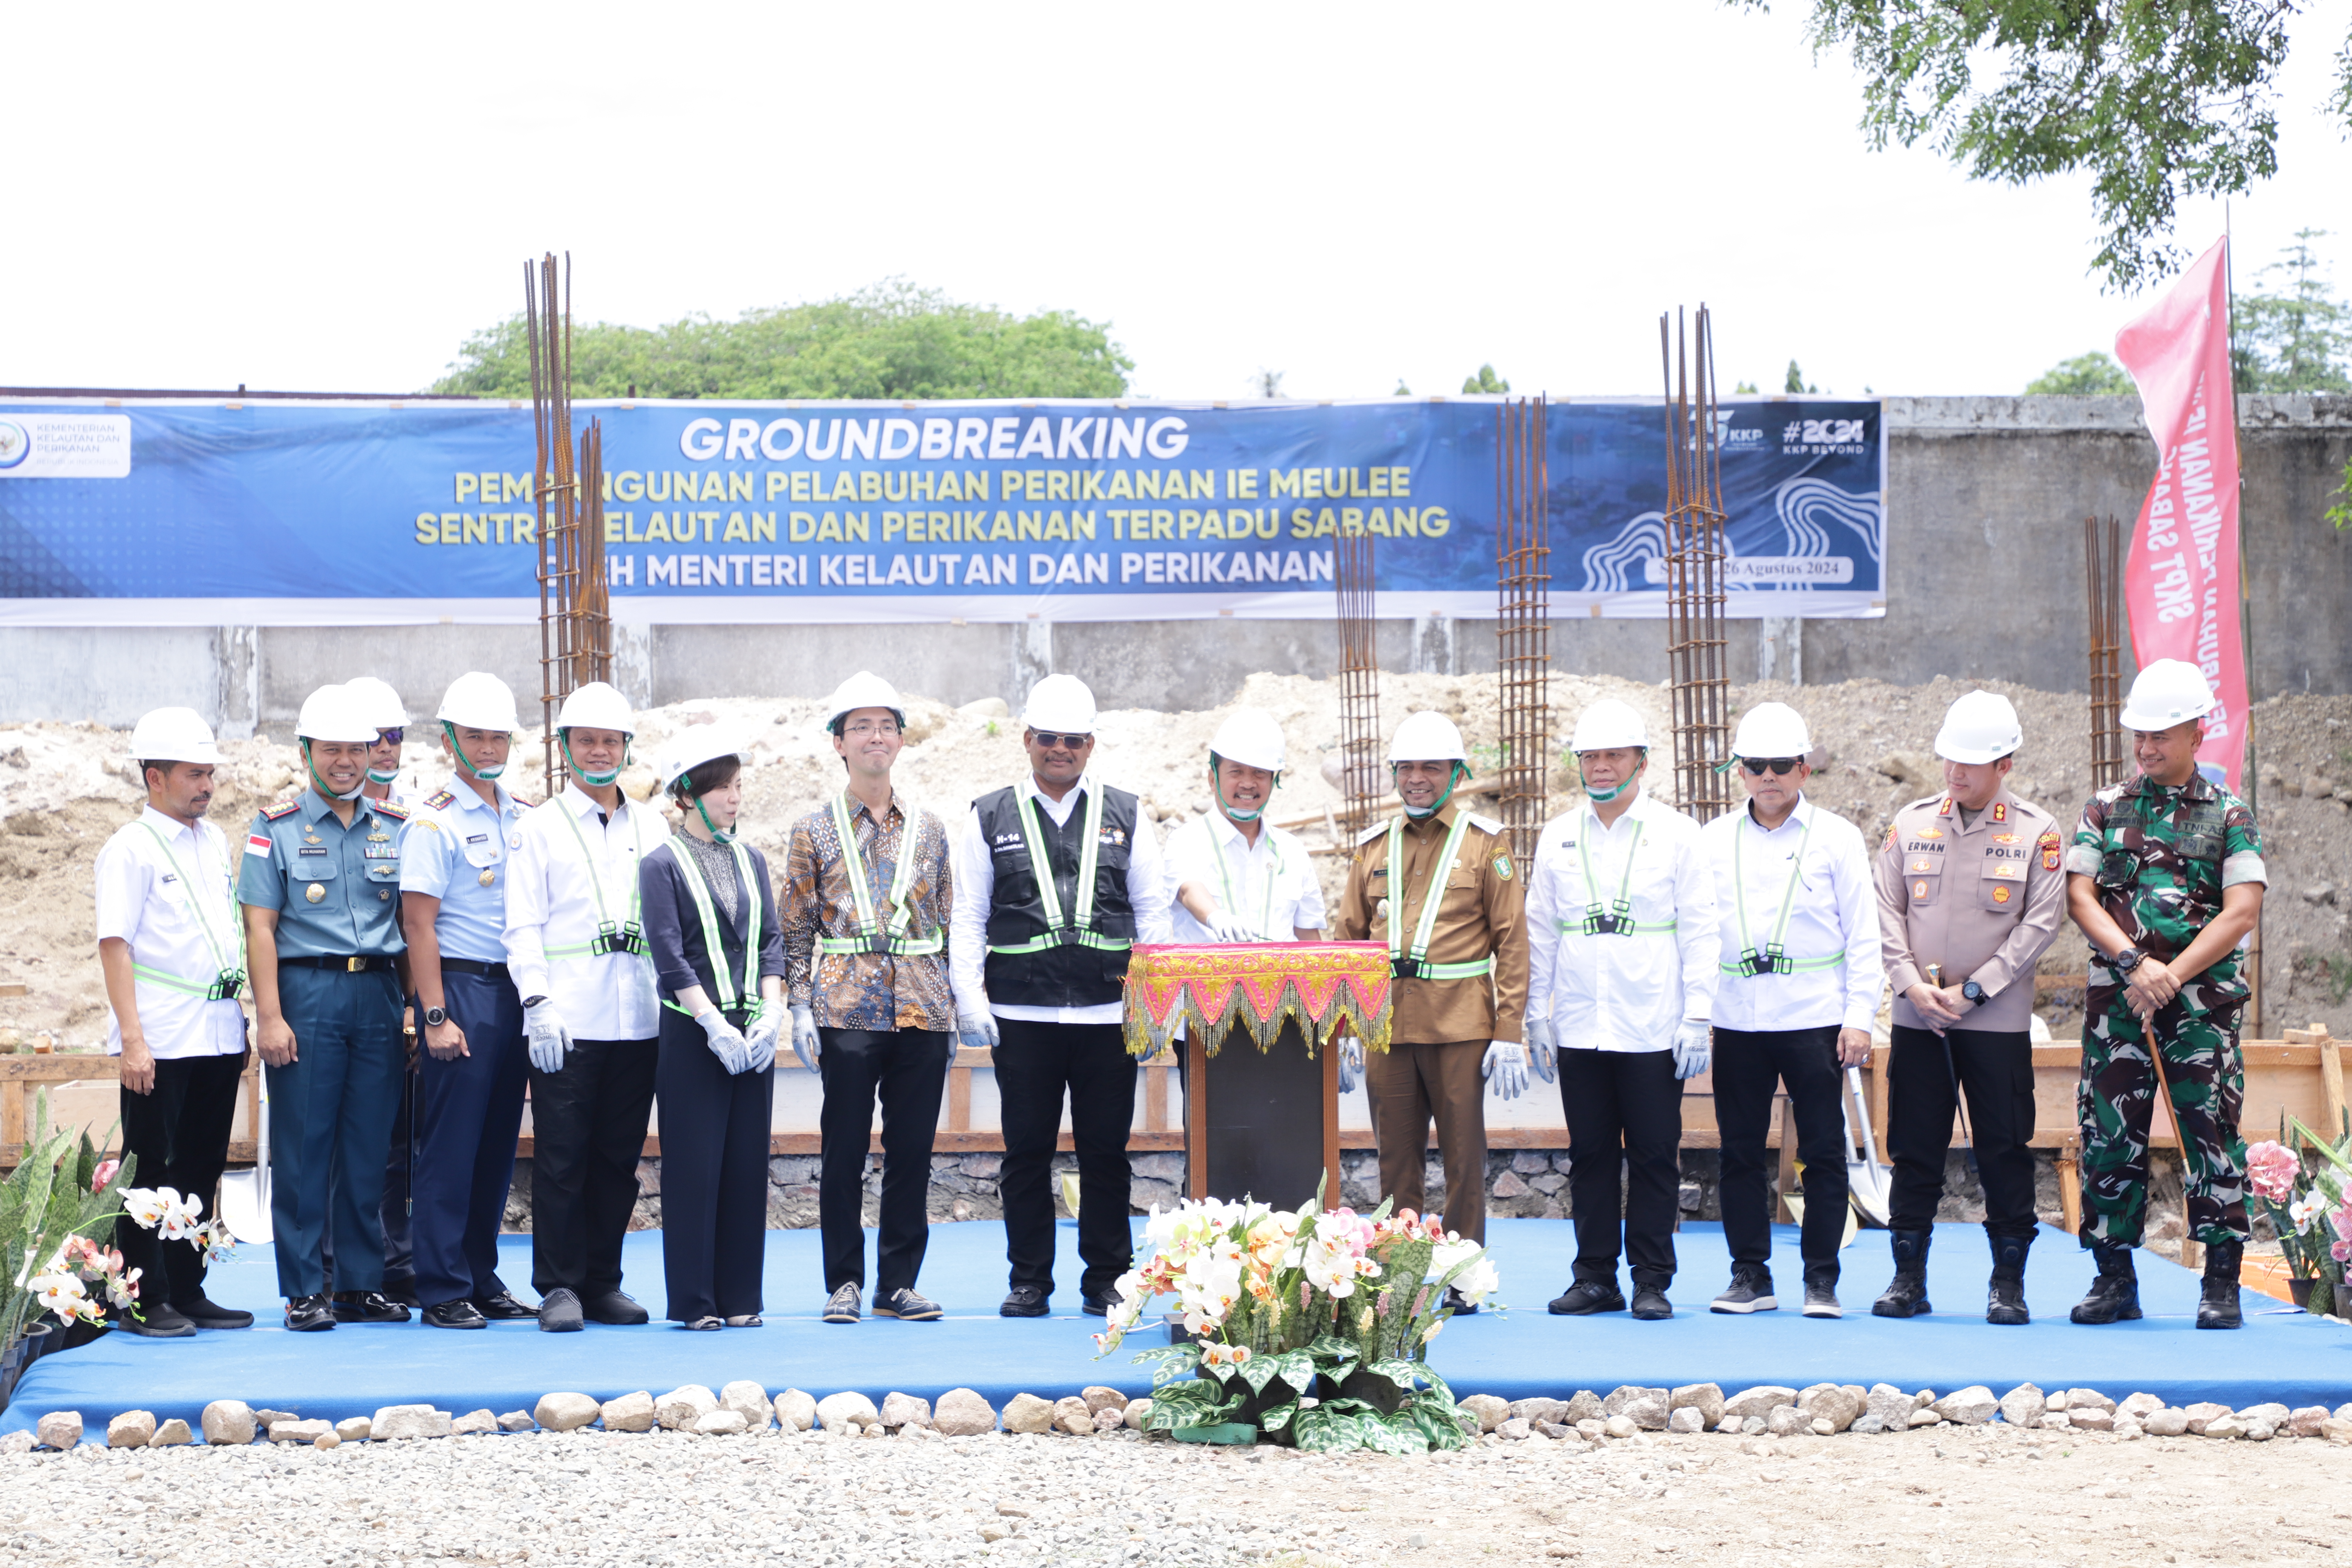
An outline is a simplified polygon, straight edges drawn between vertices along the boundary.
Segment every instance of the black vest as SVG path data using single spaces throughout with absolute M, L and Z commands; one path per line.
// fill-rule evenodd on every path
M 1129 954 L 1124 947 L 1113 950 L 1064 943 L 1024 953 L 988 952 L 984 967 L 991 1002 L 1039 1006 L 1088 1006 L 1121 1001 Z M 1033 865 L 1016 789 L 1007 786 L 973 803 L 992 859 L 993 886 L 986 937 L 991 948 L 1025 942 L 1049 932 L 1045 910 Z M 1093 931 L 1105 938 L 1131 942 L 1137 931 L 1126 881 L 1138 814 L 1138 799 L 1130 793 L 1105 787 L 1097 854 Z M 1058 826 L 1041 805 L 1036 811 L 1065 920 L 1075 920 L 1087 804 L 1083 795 L 1075 796 L 1067 822 Z

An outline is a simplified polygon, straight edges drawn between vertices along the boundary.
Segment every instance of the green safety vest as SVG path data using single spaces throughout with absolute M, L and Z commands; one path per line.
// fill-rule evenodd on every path
M 1562 933 L 1636 935 L 1671 933 L 1677 930 L 1677 920 L 1643 923 L 1632 921 L 1629 892 L 1635 858 L 1646 824 L 1637 821 L 1627 853 L 1624 872 L 1617 896 L 1604 910 L 1594 879 L 1589 851 L 1590 834 L 1580 822 L 1578 846 L 1587 897 L 1586 913 L 1581 922 L 1559 921 Z
M 935 954 L 943 949 L 943 937 L 936 928 L 921 939 L 908 935 L 912 914 L 908 897 L 912 884 L 920 812 L 901 806 L 903 823 L 896 868 L 888 896 L 893 911 L 886 929 L 877 919 L 868 876 L 856 844 L 847 804 L 845 790 L 832 800 L 831 814 L 843 857 L 844 874 L 852 892 L 859 934 L 855 937 L 817 937 L 817 950 L 829 954 L 869 953 L 905 956 Z
M 1814 816 L 1807 815 L 1771 939 L 1760 952 L 1750 943 L 1745 908 L 1743 858 L 1746 821 L 1734 826 L 1734 894 L 1741 942 L 1740 953 L 1737 961 L 1718 963 L 1721 973 L 1752 977 L 1767 973 L 1791 973 L 1844 967 L 1846 960 L 1843 951 L 1832 955 L 1799 960 L 1788 957 L 1782 944 L 1792 907 L 1794 889 L 1801 880 L 1802 862 Z
M 633 879 L 627 920 L 618 927 L 610 920 L 595 859 L 590 853 L 573 811 L 559 797 L 554 808 L 570 827 L 581 850 L 599 920 L 597 936 L 587 942 L 544 948 L 544 956 L 550 959 L 593 956 L 614 952 L 646 952 L 642 931 L 642 882 Z M 645 856 L 638 810 L 627 810 L 636 862 L 641 866 Z
M 187 893 L 191 908 L 216 963 L 216 974 L 210 981 L 197 981 L 132 962 L 133 976 L 167 990 L 209 1001 L 235 998 L 241 993 L 246 981 L 246 939 L 242 921 L 233 921 L 236 933 L 237 955 L 235 964 L 229 962 L 225 942 L 215 934 L 211 919 L 206 915 L 198 885 L 184 872 L 168 843 L 152 823 L 142 819 L 141 825 L 151 835 Z M 198 867 L 202 869 L 201 836 L 197 837 Z
M 1470 963 L 1430 963 L 1426 954 L 1443 898 L 1446 874 L 1452 867 L 1469 823 L 1469 812 L 1461 810 L 1452 826 L 1424 896 L 1409 952 L 1404 944 L 1401 849 L 1404 825 L 1402 817 L 1391 819 L 1388 837 L 1386 868 L 1391 903 L 1389 942 L 1392 976 L 1442 981 L 1472 978 L 1491 973 L 1495 965 L 1492 955 Z
M 722 1014 L 744 1011 L 748 1021 L 759 1017 L 762 1011 L 759 969 L 762 932 L 761 903 L 746 848 L 739 842 L 730 846 L 737 870 L 740 892 L 747 904 L 743 974 L 740 988 L 726 966 L 722 930 L 711 891 L 689 852 L 673 844 L 669 847 L 697 908 L 707 953 L 710 961 L 716 1005 Z M 687 1016 L 694 1016 L 673 999 L 665 998 L 662 1005 Z

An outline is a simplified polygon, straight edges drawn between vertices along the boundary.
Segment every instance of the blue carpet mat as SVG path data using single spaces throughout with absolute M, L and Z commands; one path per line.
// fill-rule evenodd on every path
M 38 1361 L 26 1374 L 0 1429 L 29 1428 L 45 1411 L 76 1408 L 97 1433 L 110 1415 L 136 1407 L 195 1422 L 204 1404 L 219 1396 L 334 1420 L 396 1403 L 430 1403 L 453 1412 L 530 1410 L 543 1392 L 572 1389 L 598 1396 L 751 1378 L 769 1389 L 903 1391 L 929 1397 L 963 1384 L 1000 1405 L 1018 1391 L 1057 1396 L 1095 1382 L 1148 1393 L 1149 1376 L 1121 1352 L 1097 1362 L 1089 1337 L 1100 1321 L 1076 1313 L 1075 1225 L 1060 1226 L 1060 1290 L 1052 1318 L 1011 1321 L 994 1314 L 1004 1285 L 1002 1226 L 981 1222 L 934 1226 L 921 1285 L 949 1313 L 930 1324 L 869 1319 L 853 1327 L 822 1324 L 819 1237 L 814 1229 L 766 1233 L 767 1321 L 761 1329 L 690 1334 L 665 1322 L 659 1233 L 628 1237 L 625 1283 L 656 1317 L 649 1326 L 547 1336 L 528 1321 L 457 1333 L 414 1323 L 299 1336 L 282 1331 L 270 1248 L 249 1247 L 214 1275 L 214 1299 L 257 1312 L 257 1329 L 156 1342 L 120 1332 Z M 1981 1382 L 1999 1394 L 2021 1382 L 2156 1394 L 2172 1402 L 2339 1404 L 2352 1398 L 2352 1330 L 2248 1292 L 2242 1332 L 2195 1332 L 2196 1277 L 2152 1254 L 2139 1259 L 2146 1321 L 2099 1329 L 2065 1321 L 2091 1275 L 2085 1256 L 2063 1234 L 2046 1230 L 2028 1268 L 2031 1327 L 1996 1330 L 1981 1321 L 1988 1251 L 1976 1226 L 1939 1226 L 1929 1277 L 1937 1314 L 1906 1321 L 1872 1319 L 1866 1309 L 1890 1274 L 1886 1232 L 1864 1231 L 1845 1255 L 1843 1321 L 1804 1320 L 1792 1308 L 1741 1319 L 1706 1312 L 1728 1272 L 1719 1226 L 1685 1226 L 1671 1321 L 1550 1318 L 1543 1304 L 1570 1281 L 1574 1234 L 1562 1221 L 1495 1220 L 1490 1237 L 1512 1310 L 1454 1320 L 1433 1347 L 1433 1362 L 1457 1391 L 1517 1397 L 1635 1384 L 1877 1383 L 1946 1392 Z M 1794 1229 L 1775 1230 L 1775 1283 L 1793 1292 L 1800 1278 Z M 509 1281 L 529 1280 L 529 1237 L 502 1241 Z M 1133 1349 L 1165 1342 L 1153 1331 L 1130 1339 Z

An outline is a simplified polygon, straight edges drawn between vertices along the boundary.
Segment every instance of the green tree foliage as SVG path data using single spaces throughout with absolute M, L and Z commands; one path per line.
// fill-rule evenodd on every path
M 1483 363 L 1475 375 L 1465 378 L 1462 389 L 1464 395 L 1496 395 L 1507 394 L 1510 389 L 1510 382 L 1498 376 L 1491 363 Z
M 1818 387 L 1806 383 L 1798 361 L 1793 358 L 1789 362 L 1784 379 L 1784 392 L 1789 395 L 1818 394 Z
M 652 330 L 603 322 L 573 327 L 573 395 L 584 397 L 641 396 L 650 398 L 842 398 L 918 399 L 1124 395 L 1134 363 L 1110 338 L 1108 326 L 1061 310 L 1019 318 L 990 307 L 961 303 L 898 278 L 845 297 L 814 303 L 754 310 L 726 322 L 698 313 Z M 530 388 L 528 337 L 519 315 L 472 336 L 433 392 L 527 398 Z
M 2111 291 L 2137 290 L 2179 268 L 2185 255 L 2169 238 L 2180 198 L 2242 193 L 2276 171 L 2276 83 L 2288 49 L 2292 0 L 1812 0 L 1809 32 L 1817 52 L 1844 47 L 1864 81 L 1864 131 L 1874 147 L 1925 142 L 1975 178 L 2020 184 L 2079 170 L 2090 175 L 2100 247 L 2093 265 Z M 2352 126 L 2352 39 L 2339 55 L 2326 112 Z M 1748 8 L 1768 9 L 1769 0 L 1735 0 Z
M 2239 293 L 2234 301 L 2233 359 L 2239 392 L 2293 393 L 2352 391 L 2352 377 L 2347 377 L 2347 360 L 2352 360 L 2352 310 L 2336 298 L 2312 248 L 2312 241 L 2326 237 L 2326 231 L 2303 228 L 2278 260 L 2262 267 L 2256 276 L 2264 280 L 2283 274 L 2284 290 Z
M 2024 390 L 2027 395 L 2134 395 L 2137 385 L 2121 365 L 2107 353 L 2094 351 L 2063 361 L 2031 382 Z

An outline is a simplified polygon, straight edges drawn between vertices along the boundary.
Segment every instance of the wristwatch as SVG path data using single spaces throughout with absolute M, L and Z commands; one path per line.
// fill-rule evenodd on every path
M 521 1005 L 526 1010 L 533 1008 L 548 1000 L 546 994 L 541 994 L 522 999 Z
M 439 1026 L 446 1023 L 448 1016 L 445 1007 L 437 1006 L 429 1006 L 425 1009 L 422 1016 L 423 1022 L 427 1027 Z
M 2137 949 L 2126 946 L 2113 955 L 2109 961 L 2110 964 L 2118 973 L 2128 974 L 2137 967 L 2144 956 Z
M 1981 1006 L 1987 998 L 1987 994 L 1979 983 L 1972 979 L 1964 983 L 1960 989 L 1963 997 L 1975 1005 Z

